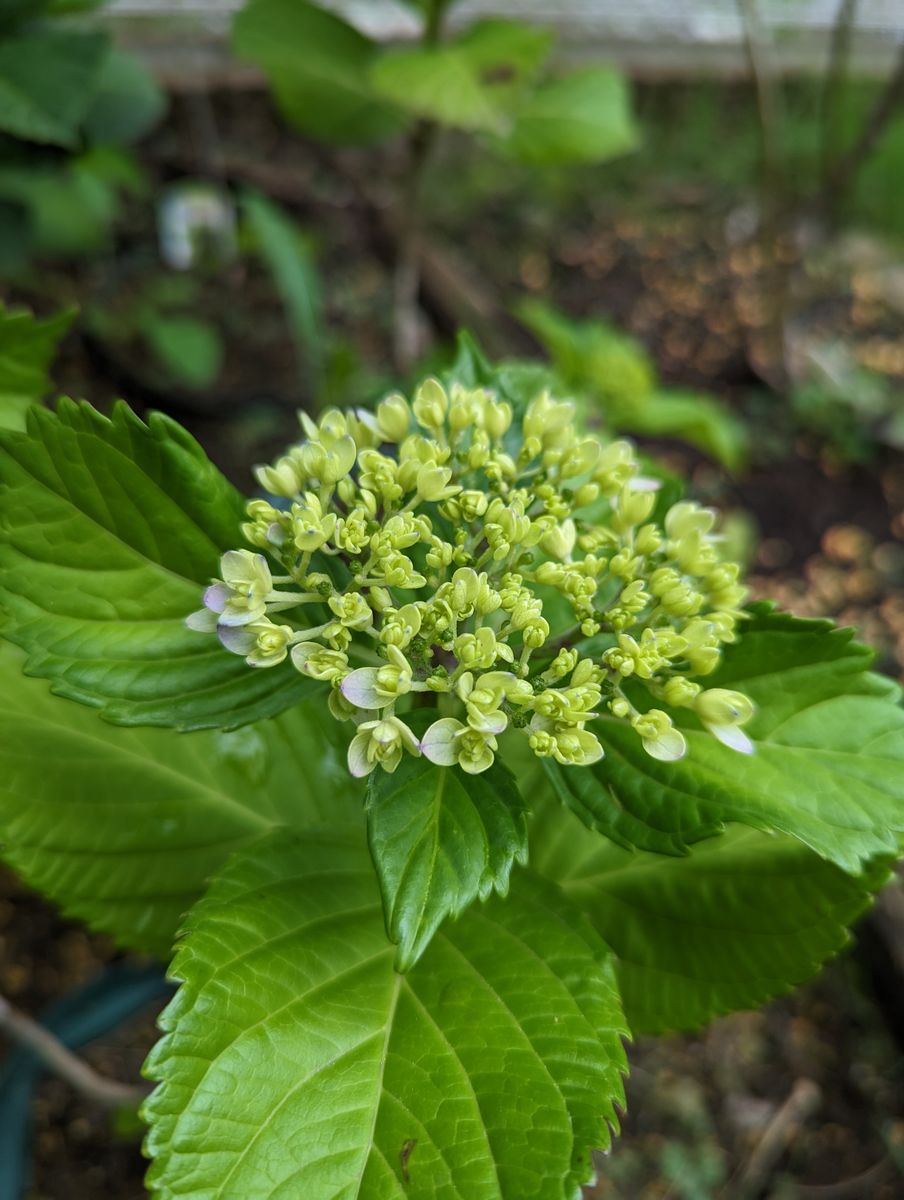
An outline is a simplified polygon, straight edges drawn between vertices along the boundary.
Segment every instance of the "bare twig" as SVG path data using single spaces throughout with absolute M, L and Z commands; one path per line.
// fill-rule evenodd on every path
M 439 130 L 433 122 L 420 122 L 413 132 L 410 144 L 406 176 L 401 186 L 395 223 L 398 232 L 396 261 L 393 282 L 394 304 L 394 349 L 396 365 L 403 372 L 411 368 L 421 353 L 419 295 L 421 283 L 421 243 L 422 237 L 421 190 L 426 169 Z
M 88 1099 L 108 1107 L 140 1104 L 150 1090 L 140 1085 L 126 1084 L 104 1078 L 73 1053 L 46 1028 L 12 1007 L 4 998 L 0 997 L 0 1031 L 18 1044 L 31 1050 L 49 1070 L 67 1082 Z
M 780 201 L 784 185 L 783 159 L 781 141 L 781 132 L 783 117 L 783 100 L 771 36 L 762 19 L 757 0 L 737 0 L 743 24 L 746 47 L 754 80 L 760 119 L 763 162 L 763 180 L 767 201 L 776 204 Z
M 732 1200 L 742 1200 L 759 1194 L 782 1154 L 798 1132 L 803 1123 L 816 1111 L 821 1099 L 820 1090 L 814 1082 L 804 1078 L 796 1081 L 788 1097 L 768 1123 L 760 1139 L 747 1160 L 739 1169 L 726 1194 L 731 1196 Z
M 418 122 L 411 134 L 405 174 L 400 190 L 397 208 L 398 251 L 393 280 L 394 303 L 394 347 L 396 366 L 403 371 L 410 369 L 421 353 L 419 296 L 420 284 L 422 221 L 421 192 L 427 166 L 439 134 L 437 122 L 426 120 Z M 429 0 L 421 43 L 426 48 L 436 47 L 441 40 L 445 13 L 451 0 Z
M 866 120 L 860 135 L 851 147 L 837 162 L 831 174 L 828 190 L 830 197 L 833 191 L 849 188 L 859 171 L 886 130 L 889 123 L 904 105 L 904 46 L 902 46 L 894 69 L 885 87 Z
M 841 101 L 848 74 L 852 36 L 854 29 L 858 0 L 840 0 L 832 35 L 821 103 L 821 175 L 824 189 L 828 187 L 836 154 Z
M 759 114 L 762 155 L 762 172 L 758 237 L 768 269 L 766 280 L 769 321 L 763 332 L 766 348 L 766 369 L 780 391 L 787 387 L 789 375 L 786 358 L 786 322 L 790 290 L 789 269 L 776 252 L 786 232 L 788 192 L 788 182 L 782 138 L 784 101 L 771 35 L 762 18 L 758 0 L 737 0 L 743 24 L 747 51 L 754 80 Z

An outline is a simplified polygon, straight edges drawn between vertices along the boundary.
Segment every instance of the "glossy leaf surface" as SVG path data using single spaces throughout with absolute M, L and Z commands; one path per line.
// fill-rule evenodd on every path
M 408 970 L 419 958 L 444 918 L 459 916 L 477 897 L 484 901 L 493 891 L 506 896 L 513 864 L 527 861 L 526 810 L 510 772 L 498 762 L 484 773 L 469 777 L 460 768 L 435 766 L 425 758 L 406 757 L 392 775 L 378 769 L 370 775 L 366 802 L 370 848 L 383 893 L 387 930 L 391 940 L 398 944 L 397 969 Z

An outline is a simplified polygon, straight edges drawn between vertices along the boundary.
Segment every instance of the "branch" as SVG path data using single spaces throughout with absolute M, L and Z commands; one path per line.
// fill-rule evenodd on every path
M 143 1102 L 150 1089 L 137 1085 L 126 1084 L 104 1078 L 80 1058 L 72 1053 L 61 1041 L 41 1025 L 12 1007 L 4 998 L 0 996 L 0 1030 L 16 1043 L 28 1049 L 53 1073 L 63 1079 L 84 1096 L 96 1103 L 109 1107 L 132 1106 Z
M 757 0 L 737 0 L 742 20 L 747 51 L 755 84 L 760 119 L 763 161 L 764 200 L 769 207 L 778 206 L 784 183 L 781 131 L 783 120 L 783 104 L 770 34 L 763 22 Z
M 851 148 L 839 160 L 832 171 L 828 191 L 830 196 L 838 189 L 850 184 L 898 111 L 904 103 L 904 46 L 902 46 L 893 72 L 889 79 L 885 89 L 878 99 L 866 121 L 860 135 Z
M 824 189 L 828 188 L 835 159 L 837 127 L 841 97 L 847 79 L 851 45 L 858 0 L 840 0 L 837 15 L 833 28 L 828 63 L 823 90 L 821 108 L 821 176 Z
M 797 1134 L 801 1126 L 816 1110 L 821 1100 L 820 1090 L 813 1081 L 805 1078 L 796 1081 L 788 1097 L 768 1123 L 759 1141 L 752 1151 L 747 1161 L 738 1171 L 734 1188 L 730 1193 L 734 1200 L 759 1194 L 783 1152 Z

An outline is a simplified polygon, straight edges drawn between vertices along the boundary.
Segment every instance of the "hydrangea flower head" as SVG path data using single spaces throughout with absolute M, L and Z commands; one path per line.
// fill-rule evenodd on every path
M 671 506 L 660 524 L 653 517 L 657 484 L 644 478 L 632 444 L 579 433 L 573 405 L 540 392 L 517 419 L 511 405 L 487 389 L 445 385 L 430 377 L 410 400 L 393 393 L 372 412 L 328 410 L 317 422 L 303 415 L 304 440 L 274 464 L 257 469 L 259 483 L 287 506 L 251 500 L 243 533 L 252 548 L 229 550 L 189 627 L 218 634 L 225 650 L 243 656 L 250 666 L 292 669 L 329 686 L 331 715 L 355 726 L 347 758 L 353 775 L 395 770 L 406 753 L 476 774 L 491 767 L 503 737 L 521 736 L 534 753 L 570 767 L 593 764 L 604 755 L 593 723 L 602 713 L 629 724 L 649 756 L 670 763 L 686 753 L 686 740 L 661 705 L 690 710 L 704 728 L 729 747 L 748 754 L 754 748 L 742 728 L 755 711 L 747 696 L 699 682 L 717 667 L 723 644 L 733 641 L 745 596 L 738 567 L 720 558 L 715 512 L 685 500 Z

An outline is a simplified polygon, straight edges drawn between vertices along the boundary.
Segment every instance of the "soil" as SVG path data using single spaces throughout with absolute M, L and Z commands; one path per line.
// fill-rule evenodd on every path
M 887 673 L 904 678 L 904 455 L 879 446 L 868 463 L 850 463 L 795 426 L 778 394 L 769 390 L 777 364 L 770 356 L 768 273 L 756 253 L 732 240 L 727 200 L 700 190 L 669 192 L 644 209 L 606 193 L 592 174 L 566 193 L 536 197 L 498 172 L 460 197 L 452 185 L 435 206 L 435 238 L 481 269 L 492 307 L 501 314 L 517 294 L 542 294 L 576 316 L 604 316 L 638 335 L 651 349 L 665 382 L 710 390 L 750 419 L 762 433 L 752 468 L 737 480 L 675 443 L 650 447 L 689 473 L 700 496 L 753 516 L 751 587 L 803 615 L 830 615 L 857 626 Z M 699 1036 L 641 1040 L 633 1047 L 628 1113 L 613 1152 L 600 1162 L 601 1182 L 587 1195 L 624 1200 L 733 1200 L 768 1125 L 802 1079 L 815 1085 L 811 1112 L 788 1126 L 759 1195 L 775 1199 L 840 1196 L 877 1200 L 904 1198 L 904 1181 L 887 1163 L 904 1145 L 904 1058 L 873 995 L 868 949 L 832 964 L 817 982 L 756 1012 L 726 1017 Z M 167 122 L 142 151 L 154 190 L 185 174 L 240 176 L 235 161 L 281 165 L 279 197 L 317 238 L 327 328 L 358 363 L 358 380 L 375 390 L 392 376 L 391 280 L 385 243 L 350 179 L 375 173 L 380 160 L 361 153 L 343 154 L 337 171 L 319 150 L 284 132 L 264 97 L 247 93 L 177 99 Z M 227 333 L 227 357 L 216 386 L 206 392 L 174 389 L 159 377 L 135 334 L 104 340 L 84 321 L 67 342 L 56 374 L 61 389 L 103 405 L 122 393 L 138 408 L 163 407 L 192 430 L 222 468 L 247 490 L 249 462 L 260 461 L 295 435 L 295 407 L 313 403 L 275 293 L 263 269 L 243 259 L 203 276 L 195 306 Z M 28 1200 L 134 1200 L 142 1195 L 143 1161 L 137 1141 L 112 1133 L 109 1118 L 55 1080 L 46 1080 L 35 1099 L 34 1176 Z M 0 994 L 33 1015 L 116 957 L 112 945 L 61 918 L 4 872 L 0 876 Z M 20 297 L 49 312 L 67 297 L 125 311 L 155 272 L 153 211 L 136 203 L 112 256 L 72 267 L 52 265 Z M 865 314 L 850 280 L 834 279 L 832 301 L 811 310 L 857 344 L 901 343 L 904 322 L 875 300 Z M 133 1081 L 155 1035 L 152 1011 L 84 1050 L 94 1067 L 114 1078 Z M 440 344 L 451 332 L 449 315 L 426 297 L 425 335 Z M 492 333 L 518 351 L 531 344 L 503 315 Z M 454 144 L 436 168 L 462 166 L 465 149 Z M 200 137 L 213 118 L 217 143 Z M 851 1180 L 848 1191 L 814 1189 Z

